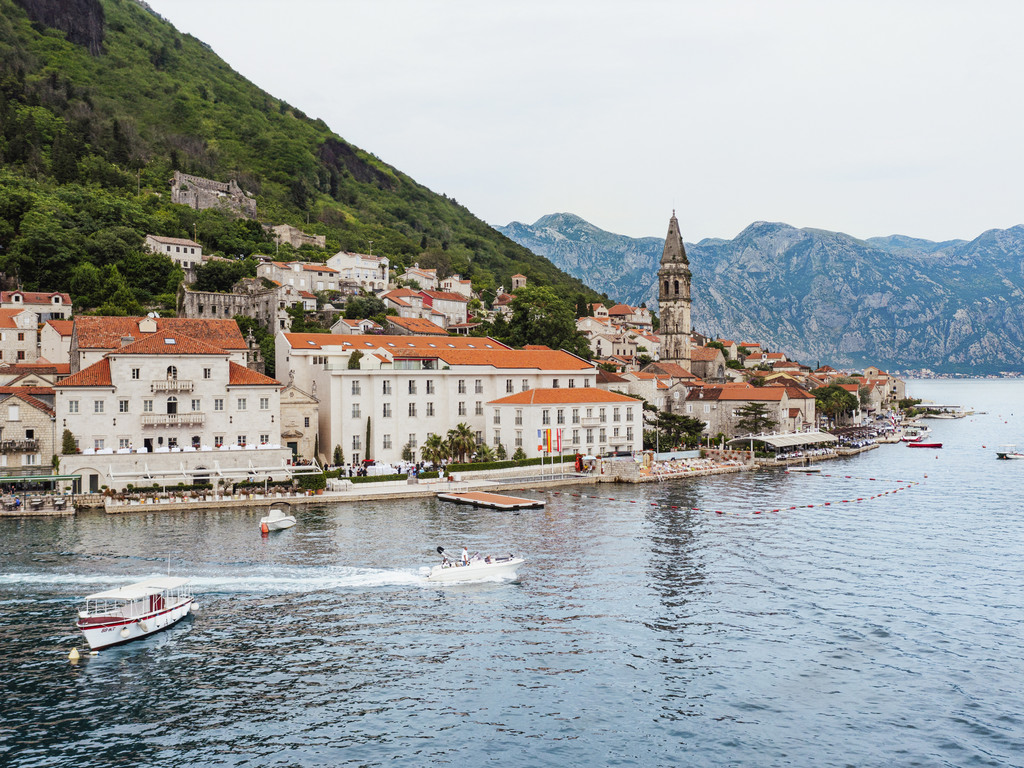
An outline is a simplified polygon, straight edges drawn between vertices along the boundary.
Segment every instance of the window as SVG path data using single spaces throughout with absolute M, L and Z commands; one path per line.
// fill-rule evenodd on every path
M 18 350 L 17 353 L 17 360 L 21 361 L 26 359 L 25 352 L 24 350 Z
M 147 399 L 143 401 L 143 411 L 149 413 L 153 412 L 153 399 Z
M 550 414 L 550 410 L 544 409 L 542 412 L 542 424 L 547 425 L 551 424 Z
M 310 417 L 306 416 L 308 417 L 304 417 L 304 428 L 309 428 L 310 426 Z
M 483 394 L 483 384 L 481 379 L 475 379 L 474 390 L 475 394 Z
M 413 380 L 408 380 L 408 394 L 413 395 L 417 394 L 417 383 Z
M 392 440 L 390 434 L 384 434 L 382 437 L 382 445 L 383 449 L 392 449 Z
M 633 427 L 631 426 L 627 426 L 626 429 L 626 438 L 629 442 L 633 440 Z
M 633 419 L 633 408 L 634 407 L 630 406 L 626 408 L 626 421 L 630 423 Z
M 426 380 L 426 394 L 435 394 L 435 389 L 433 380 Z
M 129 438 L 119 438 L 119 450 L 126 449 L 130 448 L 130 442 Z
M 360 403 L 352 403 L 352 418 L 360 418 Z
M 382 383 L 382 395 L 392 395 L 392 388 L 390 380 L 384 380 Z
M 476 445 L 482 445 L 484 441 L 483 438 L 483 432 L 479 430 L 475 432 L 475 437 Z
M 710 413 L 710 404 L 706 403 L 705 403 L 703 407 L 703 410 L 705 414 Z
M 688 413 L 692 413 L 693 411 L 693 404 L 691 403 L 687 403 L 686 408 L 686 412 Z
M 569 380 L 568 387 L 571 388 L 575 388 L 575 379 L 571 378 Z
M 166 370 L 166 378 L 169 380 L 176 380 L 178 374 L 176 366 L 169 366 Z
M 514 424 L 517 426 L 521 426 L 523 423 L 523 413 L 522 409 L 516 409 L 515 411 Z
M 483 405 L 482 401 L 476 401 L 475 405 L 475 409 L 474 411 L 475 415 L 479 416 L 483 414 Z
M 360 454 L 356 452 L 352 454 L 352 464 L 355 465 L 359 465 L 360 461 Z
M 408 439 L 408 444 L 411 449 L 415 450 L 418 446 L 417 437 L 415 433 L 410 433 Z
M 571 444 L 575 446 L 579 444 L 579 429 L 572 429 L 572 442 Z
M 618 427 L 614 427 L 613 430 L 613 437 L 617 438 L 620 434 L 620 428 Z
M 565 424 L 564 409 L 556 409 L 556 424 L 561 425 Z
M 513 393 L 514 389 L 513 380 L 507 378 L 505 388 L 506 393 Z
M 118 403 L 119 407 L 119 413 L 129 413 L 129 400 L 125 399 L 120 399 Z
M 501 421 L 501 414 L 500 409 L 495 409 L 493 423 L 496 425 L 500 425 Z
M 263 444 L 267 444 L 270 442 L 270 438 L 269 434 L 261 434 L 260 437 L 260 443 Z
M 465 416 L 467 413 L 466 404 L 463 400 L 458 403 L 458 416 Z
M 391 407 L 391 403 L 383 403 L 382 414 L 384 418 L 390 418 L 392 414 Z
M 417 413 L 416 404 L 414 403 L 409 403 L 408 408 L 408 413 L 409 417 L 416 417 Z
M 25 440 L 35 440 L 34 433 L 34 429 L 26 428 L 25 431 Z
M 514 445 L 518 448 L 523 446 L 522 432 L 521 431 L 516 431 L 516 435 L 514 441 Z
M 259 410 L 264 411 L 269 410 L 269 403 L 270 397 L 261 397 L 259 401 Z
M 167 397 L 166 410 L 166 414 L 177 414 L 177 398 L 173 396 Z
M 593 445 L 594 441 L 593 436 L 593 429 L 588 428 L 586 431 L 586 441 L 587 445 Z
M 426 405 L 426 416 L 431 417 L 435 415 L 433 402 L 428 402 Z
M 214 440 L 214 446 L 218 448 L 223 446 L 224 439 L 224 435 L 215 435 Z
M 560 386 L 559 379 L 553 379 L 552 382 L 552 388 L 560 388 Z
M 94 450 L 99 451 L 104 449 L 105 443 L 104 439 L 94 439 Z
M 178 444 L 177 442 L 177 438 L 175 437 L 169 437 L 168 440 L 168 447 L 171 448 L 176 448 Z
M 606 430 L 603 426 L 599 430 L 599 442 L 603 444 L 606 440 Z
M 24 341 L 25 339 L 25 333 L 23 332 L 19 332 L 18 335 L 18 341 Z
M 23 454 L 23 465 L 27 465 L 34 466 L 39 465 L 39 454 Z
M 214 398 L 214 411 L 224 411 L 224 398 Z
M 493 444 L 498 447 L 501 443 L 500 434 L 500 430 L 495 430 L 494 435 Z
M 361 393 L 361 386 L 360 381 L 354 380 L 351 384 L 351 394 L 354 396 L 359 396 Z
M 571 418 L 572 420 L 572 424 L 580 424 L 579 408 L 572 408 L 572 414 Z
M 193 412 L 197 412 L 201 410 L 201 399 L 191 399 L 191 409 Z
M 521 386 L 521 391 L 528 391 L 530 388 L 528 379 L 522 379 Z
M 457 389 L 458 394 L 465 394 L 467 390 L 466 387 L 466 381 L 463 379 L 458 380 Z
M 94 414 L 100 414 L 104 413 L 104 409 L 105 405 L 103 400 L 94 400 Z
M 131 368 L 131 379 L 136 380 L 140 379 L 140 368 Z
M 620 407 L 613 407 L 613 422 L 620 422 Z
M 247 398 L 237 398 L 237 410 L 241 411 L 245 411 L 247 408 Z
M 68 409 L 69 413 L 79 413 L 79 400 L 69 400 L 68 403 Z
M 238 435 L 237 438 L 237 445 L 241 446 L 245 446 L 247 443 L 246 435 Z
M 602 407 L 603 408 L 599 408 L 599 419 L 601 422 L 605 422 L 607 420 L 606 415 L 606 409 Z

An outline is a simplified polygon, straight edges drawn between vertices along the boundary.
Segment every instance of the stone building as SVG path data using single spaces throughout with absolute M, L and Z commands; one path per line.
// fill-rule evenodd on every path
M 291 379 L 288 385 L 282 388 L 280 398 L 281 414 L 280 418 L 282 443 L 291 450 L 293 457 L 297 459 L 313 459 L 322 458 L 325 462 L 330 458 L 323 449 L 319 450 L 323 457 L 317 457 L 319 420 L 319 400 L 312 394 L 298 388 Z
M 175 171 L 171 183 L 171 202 L 186 205 L 197 210 L 203 210 L 212 208 L 224 210 L 235 215 L 251 219 L 256 219 L 257 208 L 255 199 L 241 189 L 235 180 L 224 183 Z
M 230 293 L 194 290 L 182 285 L 178 291 L 177 313 L 180 318 L 231 319 L 237 315 L 254 318 L 271 333 L 290 329 L 290 317 L 282 306 L 279 287 L 266 287 L 259 278 L 243 278 L 233 285 Z
M 53 407 L 27 392 L 35 388 L 26 388 L 21 393 L 15 386 L 0 394 L 0 484 L 7 478 L 20 477 L 37 474 L 50 475 L 52 456 L 58 453 L 58 437 L 56 430 L 55 413 Z
M 661 360 L 679 365 L 689 370 L 690 366 L 691 324 L 691 271 L 680 232 L 678 221 L 673 210 L 658 273 L 661 320 L 659 331 L 661 338 Z
M 297 249 L 304 245 L 325 248 L 326 244 L 326 235 L 310 235 L 297 228 L 287 224 L 281 224 L 274 226 L 265 225 L 265 230 L 272 235 L 275 242 L 279 244 L 288 244 Z

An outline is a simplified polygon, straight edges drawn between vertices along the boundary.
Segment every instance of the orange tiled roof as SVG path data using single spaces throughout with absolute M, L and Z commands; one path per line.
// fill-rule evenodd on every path
M 146 335 L 139 340 L 120 348 L 111 351 L 107 356 L 126 355 L 223 355 L 228 354 L 221 348 L 174 331 L 167 331 L 162 333 L 158 332 Z
M 6 386 L 0 386 L 0 394 L 15 394 L 22 393 L 35 396 L 54 396 L 55 391 L 52 387 L 46 386 L 17 386 L 8 385 Z
M 63 320 L 51 319 L 45 324 L 52 326 L 57 331 L 60 336 L 71 336 L 74 325 L 74 320 Z
M 445 329 L 437 324 L 425 318 L 405 318 L 390 316 L 387 319 L 388 323 L 404 328 L 414 333 L 422 334 L 446 335 Z
M 17 329 L 18 327 L 15 322 L 15 317 L 25 311 L 25 309 L 0 309 L 0 327 L 12 329 Z M 35 330 L 35 322 L 31 328 L 20 330 Z
M 55 388 L 72 387 L 87 387 L 112 386 L 112 382 L 109 358 L 105 358 L 85 368 L 55 384 Z
M 474 349 L 484 351 L 496 351 L 511 350 L 511 348 L 489 337 L 381 335 L 369 334 L 331 334 L 285 333 L 285 338 L 293 350 L 306 349 L 322 349 L 326 347 L 338 347 L 343 353 L 355 349 L 372 351 L 381 348 L 391 351 L 397 350 L 410 351 L 435 351 L 439 349 Z
M 53 416 L 55 412 L 53 408 L 30 394 L 26 392 L 22 392 L 18 391 L 9 393 L 9 397 L 17 397 L 32 407 L 44 412 L 49 416 Z
M 634 310 L 631 306 L 623 304 L 617 304 L 609 308 L 608 311 L 609 315 L 626 315 L 633 314 Z
M 664 361 L 660 361 L 647 366 L 645 370 L 655 373 L 660 373 L 673 378 L 696 379 L 697 377 L 683 367 L 677 364 Z
M 507 396 L 490 402 L 494 405 L 530 405 L 588 403 L 623 403 L 636 404 L 643 402 L 638 399 L 601 389 L 589 387 L 581 388 L 533 389 Z
M 691 351 L 690 357 L 691 361 L 702 362 L 710 362 L 716 360 L 721 353 L 720 349 L 708 347 L 694 347 Z
M 111 317 L 82 315 L 75 318 L 75 332 L 79 349 L 101 349 L 114 350 L 121 347 L 121 339 L 128 336 L 138 339 L 143 334 L 138 325 L 149 318 L 135 317 Z M 227 350 L 247 349 L 247 345 L 235 321 L 230 319 L 156 318 L 156 333 L 176 332 Z
M 559 371 L 593 370 L 593 364 L 568 353 L 558 350 L 467 349 L 436 348 L 430 351 L 429 356 L 438 358 L 451 365 L 471 365 L 488 366 L 499 369 L 520 368 Z M 423 357 L 425 350 L 409 350 L 397 349 L 392 351 L 395 357 Z
M 274 386 L 278 387 L 282 384 L 275 379 L 236 363 L 230 361 L 229 366 L 229 386 L 236 386 L 241 385 L 248 386 L 257 385 Z
M 12 302 L 14 294 L 19 294 L 22 298 L 22 304 L 40 304 L 51 305 L 53 296 L 60 296 L 62 300 L 62 305 L 70 306 L 72 302 L 69 294 L 61 292 L 32 292 L 20 291 L 4 291 L 0 292 L 0 302 L 7 303 Z
M 420 290 L 420 294 L 433 300 L 452 301 L 464 303 L 468 303 L 469 299 L 461 294 L 450 292 L 431 290 Z

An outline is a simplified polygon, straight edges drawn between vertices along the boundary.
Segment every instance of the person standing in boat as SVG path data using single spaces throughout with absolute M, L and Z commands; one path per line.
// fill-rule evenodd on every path
M 466 567 L 469 563 L 469 556 L 468 549 L 464 546 L 462 550 L 461 559 L 462 565 Z

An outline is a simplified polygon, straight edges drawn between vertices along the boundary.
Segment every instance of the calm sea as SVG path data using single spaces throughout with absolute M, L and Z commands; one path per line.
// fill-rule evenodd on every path
M 587 486 L 546 493 L 547 509 L 517 513 L 482 511 L 425 500 L 337 506 L 300 513 L 300 525 L 265 539 L 258 534 L 258 512 L 222 511 L 0 521 L 0 766 L 210 765 L 825 766 L 1024 766 L 1024 535 L 1024 462 L 995 461 L 997 444 L 1024 443 L 1024 381 L 911 382 L 910 394 L 976 407 L 978 416 L 930 423 L 943 450 L 911 450 L 899 444 L 824 465 L 826 476 L 799 476 L 770 471 L 640 486 Z M 72 626 L 79 596 L 165 571 L 168 551 L 176 574 L 194 575 L 200 610 L 171 631 L 69 665 L 66 653 L 83 642 Z M 421 574 L 437 546 L 522 554 L 528 559 L 518 583 L 428 587 Z

